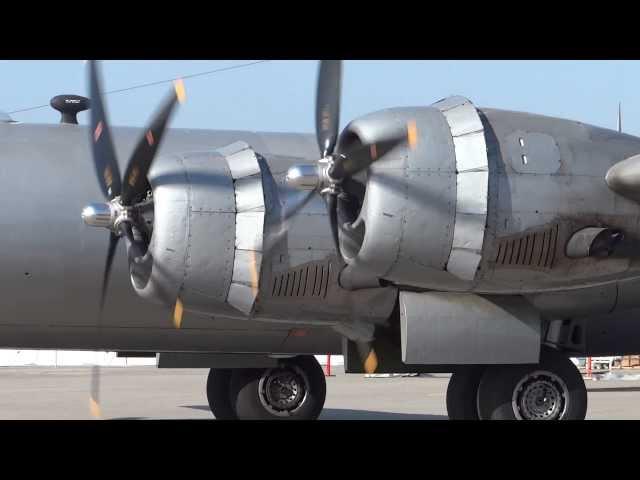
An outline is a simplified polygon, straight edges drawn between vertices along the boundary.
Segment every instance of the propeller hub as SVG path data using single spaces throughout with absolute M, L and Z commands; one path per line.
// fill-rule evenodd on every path
M 306 164 L 302 165 L 294 165 L 288 169 L 285 180 L 288 186 L 298 190 L 309 191 L 315 190 L 319 188 L 325 179 L 326 175 L 326 169 L 318 165 L 313 165 Z
M 82 219 L 86 225 L 111 229 L 112 228 L 117 215 L 115 209 L 111 203 L 91 203 L 82 210 Z
M 133 223 L 134 213 L 133 208 L 124 206 L 121 203 L 120 197 L 117 197 L 109 203 L 91 203 L 84 208 L 81 215 L 85 224 L 94 227 L 106 228 L 119 235 L 121 231 L 119 226 L 126 222 Z

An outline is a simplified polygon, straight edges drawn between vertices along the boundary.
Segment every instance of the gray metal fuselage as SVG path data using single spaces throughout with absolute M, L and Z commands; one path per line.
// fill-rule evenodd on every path
M 0 301 L 3 313 L 0 317 L 0 346 L 4 348 L 45 348 L 168 351 L 213 351 L 290 353 L 339 352 L 340 338 L 328 328 L 311 328 L 302 333 L 292 324 L 269 324 L 248 320 L 186 313 L 181 330 L 174 329 L 169 308 L 147 302 L 137 296 L 131 286 L 124 247 L 120 245 L 112 274 L 110 289 L 103 318 L 99 323 L 97 311 L 101 278 L 108 240 L 108 231 L 87 227 L 80 219 L 79 212 L 88 202 L 102 199 L 91 163 L 87 129 L 83 126 L 59 125 L 0 124 L 0 175 L 5 206 L 2 216 L 2 259 L 0 273 L 3 290 Z M 250 132 L 217 132 L 174 129 L 168 133 L 162 148 L 162 154 L 216 149 L 238 140 L 248 141 L 268 157 L 274 158 L 274 171 L 284 172 L 297 154 L 295 161 L 317 157 L 316 147 L 312 136 L 287 134 L 258 134 Z M 142 130 L 135 128 L 114 128 L 114 141 L 122 169 Z M 320 238 L 327 253 L 331 252 L 330 238 Z M 316 207 L 315 219 L 324 220 L 324 211 Z
M 292 353 L 339 352 L 339 337 L 329 327 L 368 316 L 386 318 L 395 304 L 397 292 L 394 287 L 349 292 L 338 287 L 334 248 L 324 203 L 318 195 L 289 222 L 283 246 L 265 254 L 257 308 L 251 318 L 224 308 L 217 312 L 186 313 L 181 330 L 173 329 L 169 308 L 142 300 L 133 291 L 123 246 L 117 254 L 104 316 L 98 321 L 99 290 L 108 238 L 106 230 L 85 227 L 79 213 L 87 203 L 102 199 L 91 161 L 87 129 L 83 126 L 0 124 L 0 194 L 3 198 L 0 275 L 3 293 L 0 297 L 0 346 L 7 348 L 52 348 L 166 351 L 218 351 Z M 640 138 L 571 121 L 481 108 L 489 170 L 486 221 L 474 280 L 464 280 L 447 270 L 452 248 L 452 223 L 455 218 L 455 196 L 447 214 L 437 213 L 443 222 L 422 225 L 431 240 L 440 231 L 443 244 L 436 246 L 448 260 L 403 259 L 389 269 L 386 279 L 397 283 L 398 288 L 525 296 L 545 315 L 554 318 L 640 308 L 640 264 L 631 254 L 601 258 L 567 259 L 563 245 L 574 231 L 586 226 L 609 226 L 624 230 L 627 241 L 632 247 L 640 236 L 638 205 L 610 191 L 603 179 L 610 166 L 640 151 Z M 277 184 L 283 204 L 297 201 L 304 193 L 287 191 L 281 182 L 292 164 L 317 162 L 320 155 L 313 135 L 171 129 L 162 144 L 161 156 L 212 151 L 243 140 L 264 158 Z M 411 156 L 404 156 L 389 170 L 406 189 L 408 195 L 429 214 L 429 197 L 421 198 L 415 182 L 425 191 L 438 183 L 445 200 L 448 188 L 456 189 L 455 172 L 423 164 L 415 175 L 409 167 Z M 319 298 L 274 294 L 288 273 L 309 262 L 326 262 L 334 268 L 324 281 L 325 293 Z M 136 128 L 113 128 L 121 171 L 142 130 Z M 406 224 L 415 213 L 400 205 L 397 210 Z M 425 138 L 425 148 L 438 149 L 431 141 L 451 142 L 451 137 L 437 139 Z M 385 161 L 373 166 L 371 178 L 385 169 Z M 425 118 L 431 115 L 431 107 L 403 111 L 425 111 Z M 297 326 L 309 331 L 300 335 Z

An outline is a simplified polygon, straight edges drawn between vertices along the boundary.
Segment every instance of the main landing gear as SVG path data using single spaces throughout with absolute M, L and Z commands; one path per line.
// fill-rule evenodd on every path
M 581 375 L 576 367 L 565 354 L 543 346 L 539 365 L 512 365 L 489 367 L 472 367 L 453 374 L 450 380 L 447 392 L 447 410 L 451 420 L 584 420 L 587 409 L 587 394 L 585 385 Z
M 207 396 L 210 408 L 217 420 L 267 420 L 271 419 L 288 420 L 312 420 L 317 418 L 322 410 L 326 395 L 326 384 L 322 368 L 313 356 L 300 356 L 281 360 L 278 367 L 266 369 L 211 369 L 207 383 Z

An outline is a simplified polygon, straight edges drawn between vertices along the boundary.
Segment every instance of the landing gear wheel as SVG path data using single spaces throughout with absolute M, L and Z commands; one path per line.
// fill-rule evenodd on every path
M 478 412 L 480 419 L 511 420 L 584 420 L 587 409 L 587 394 L 585 385 L 581 375 L 576 367 L 565 354 L 543 347 L 540 364 L 536 365 L 514 365 L 488 368 L 482 378 L 478 391 Z
M 318 417 L 324 405 L 326 394 L 326 386 L 324 373 L 314 356 L 302 356 L 280 361 L 279 367 L 262 370 L 256 369 L 235 370 L 232 375 L 231 382 L 231 402 L 239 419 L 266 420 L 312 420 Z
M 450 420 L 478 420 L 477 401 L 477 393 L 482 376 L 484 372 L 484 368 L 480 367 L 472 367 L 453 373 L 448 384 L 446 396 L 446 403 L 448 416 Z
M 232 370 L 226 369 L 215 369 L 211 368 L 207 380 L 207 397 L 210 409 L 217 420 L 233 420 L 238 419 L 230 399 L 230 383 L 232 374 Z

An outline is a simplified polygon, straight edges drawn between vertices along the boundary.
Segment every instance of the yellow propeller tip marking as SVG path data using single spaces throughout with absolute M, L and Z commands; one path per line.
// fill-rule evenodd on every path
M 173 317 L 174 325 L 174 326 L 178 330 L 181 326 L 183 315 L 184 310 L 183 305 L 180 299 L 178 298 L 175 305 Z
M 371 374 L 374 373 L 377 369 L 378 365 L 378 361 L 377 356 L 374 349 L 372 348 L 369 353 L 364 363 L 364 369 L 367 374 Z
M 252 259 L 251 267 L 251 286 L 252 294 L 255 298 L 258 293 L 258 288 L 259 278 L 257 264 L 258 260 L 255 251 L 251 251 L 251 261 Z
M 134 187 L 136 183 L 139 176 L 140 170 L 136 165 L 132 170 L 129 176 L 128 180 L 128 184 L 132 187 Z
M 411 149 L 415 149 L 417 145 L 418 141 L 418 135 L 417 126 L 415 121 L 410 121 L 407 125 L 407 130 L 408 142 Z
M 112 185 L 113 179 L 113 175 L 110 166 L 107 166 L 104 171 L 103 173 L 103 177 L 107 186 L 109 187 Z
M 174 85 L 175 91 L 178 101 L 183 104 L 186 99 L 186 93 L 183 80 L 179 79 L 174 82 Z
M 102 418 L 102 414 L 100 406 L 98 402 L 97 402 L 92 398 L 90 398 L 90 412 L 93 418 L 97 419 L 101 419 Z

